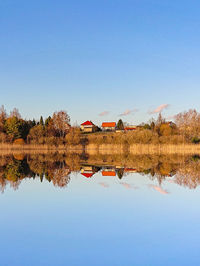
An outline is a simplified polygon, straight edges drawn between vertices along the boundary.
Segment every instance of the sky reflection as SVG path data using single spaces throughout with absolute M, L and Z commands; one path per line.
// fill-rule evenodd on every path
M 172 177 L 165 178 L 160 187 L 159 179 L 150 179 L 149 175 L 141 175 L 141 173 L 129 173 L 120 178 L 116 176 L 102 176 L 100 169 L 89 179 L 80 173 L 71 171 L 67 173 L 65 168 L 65 174 L 71 178 L 66 187 L 55 186 L 45 178 L 41 181 L 38 175 L 35 179 L 23 178 L 18 189 L 14 190 L 8 186 L 0 198 L 0 205 L 2 212 L 0 223 L 1 239 L 0 243 L 1 253 L 1 265 L 138 265 L 198 265 L 200 257 L 199 253 L 200 235 L 199 220 L 200 216 L 199 207 L 200 194 L 199 187 L 193 189 L 171 182 Z M 173 180 L 177 179 L 175 174 Z

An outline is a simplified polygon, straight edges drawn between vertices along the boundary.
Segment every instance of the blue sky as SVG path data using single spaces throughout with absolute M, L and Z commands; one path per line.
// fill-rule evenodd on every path
M 81 0 L 66 1 L 36 0 L 32 1 L 18 0 L 0 0 L 0 90 L 1 94 L 0 104 L 4 104 L 8 112 L 14 107 L 18 108 L 25 118 L 39 118 L 40 114 L 45 117 L 57 110 L 63 109 L 67 110 L 73 123 L 89 119 L 95 122 L 118 120 L 121 114 L 128 110 L 134 111 L 121 118 L 133 124 L 148 120 L 153 116 L 148 113 L 162 104 L 170 104 L 168 108 L 163 111 L 164 116 L 169 117 L 181 111 L 193 108 L 199 110 L 200 58 L 199 50 L 200 36 L 200 2 L 180 0 L 169 1 L 151 0 L 101 0 L 97 1 Z M 109 113 L 104 116 L 97 115 L 105 111 Z

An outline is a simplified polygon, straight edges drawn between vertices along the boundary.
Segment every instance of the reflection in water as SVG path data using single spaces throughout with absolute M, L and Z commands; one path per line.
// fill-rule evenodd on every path
M 158 186 L 152 185 L 150 185 L 148 186 L 154 189 L 160 193 L 161 194 L 165 194 L 163 195 L 168 194 L 170 193 L 168 192 L 162 188 Z
M 71 172 L 80 172 L 83 178 L 93 178 L 98 171 L 102 177 L 112 177 L 123 180 L 123 177 L 136 173 L 148 176 L 151 181 L 157 179 L 159 186 L 149 185 L 150 188 L 155 190 L 162 194 L 166 194 L 170 193 L 161 187 L 163 181 L 166 180 L 188 188 L 193 189 L 200 185 L 200 157 L 197 155 L 187 157 L 180 155 L 169 156 L 157 155 L 151 156 L 125 155 L 127 156 L 117 155 L 112 156 L 106 155 L 93 155 L 63 154 L 57 153 L 53 154 L 49 154 L 31 154 L 25 155 L 21 154 L 5 156 L 0 156 L 0 188 L 3 193 L 8 183 L 13 189 L 17 189 L 23 179 L 38 178 L 43 182 L 43 180 L 47 180 L 57 187 L 66 187 L 70 181 L 70 176 Z M 120 183 L 125 189 L 136 189 L 138 188 L 122 181 Z M 99 185 L 105 188 L 110 186 L 104 182 L 99 182 Z

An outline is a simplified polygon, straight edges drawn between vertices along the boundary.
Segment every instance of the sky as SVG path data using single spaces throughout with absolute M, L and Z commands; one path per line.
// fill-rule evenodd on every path
M 152 117 L 157 118 L 158 110 L 162 111 L 164 117 L 169 118 L 182 111 L 192 108 L 200 109 L 199 99 L 200 95 L 199 84 L 200 55 L 199 51 L 200 35 L 200 1 L 176 0 L 171 1 L 149 0 L 67 0 L 33 0 L 0 0 L 0 102 L 9 111 L 16 107 L 21 111 L 22 117 L 39 119 L 40 115 L 46 117 L 55 111 L 66 110 L 70 116 L 72 124 L 90 120 L 98 124 L 104 121 L 116 121 L 120 118 L 127 122 L 134 124 L 148 121 Z

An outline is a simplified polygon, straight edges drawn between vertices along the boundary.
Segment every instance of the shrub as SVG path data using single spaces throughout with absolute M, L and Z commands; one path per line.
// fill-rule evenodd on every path
M 196 144 L 200 143 L 200 139 L 197 137 L 193 137 L 192 139 L 192 143 Z

